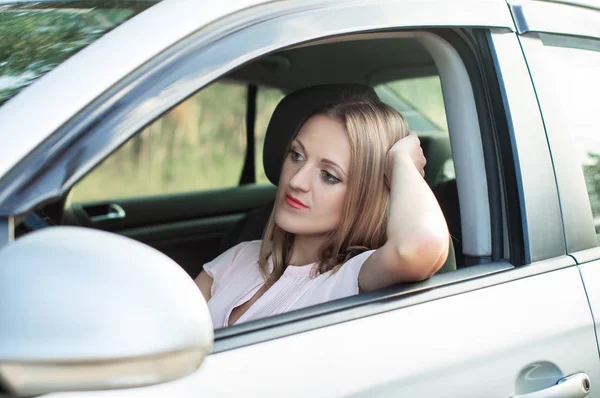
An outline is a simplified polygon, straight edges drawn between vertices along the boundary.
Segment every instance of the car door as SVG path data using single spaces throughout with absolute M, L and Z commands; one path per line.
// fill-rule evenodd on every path
M 598 100 L 596 96 L 600 87 L 600 7 L 591 3 L 585 8 L 578 4 L 545 4 L 514 3 L 513 7 L 520 23 L 519 28 L 521 41 L 539 98 L 552 151 L 565 226 L 567 251 L 577 261 L 598 331 L 598 324 L 600 317 L 600 250 L 597 245 L 600 238 L 600 206 L 599 163 L 600 149 L 598 142 L 600 131 L 597 121 Z
M 456 170 L 463 225 L 463 249 L 472 266 L 434 277 L 423 283 L 399 286 L 217 331 L 214 351 L 197 371 L 183 379 L 150 387 L 89 393 L 89 396 L 125 397 L 176 396 L 378 396 L 512 397 L 544 390 L 539 396 L 586 396 L 600 396 L 594 385 L 600 370 L 593 322 L 579 270 L 573 258 L 567 255 L 556 182 L 544 127 L 529 73 L 509 11 L 504 1 L 398 1 L 366 2 L 276 2 L 234 13 L 200 30 L 142 67 L 133 75 L 103 94 L 36 150 L 46 150 L 56 137 L 64 139 L 62 156 L 57 162 L 36 164 L 35 150 L 20 166 L 37 167 L 38 179 L 17 189 L 5 190 L 2 210 L 12 218 L 19 206 L 39 204 L 53 192 L 64 192 L 124 140 L 190 94 L 243 63 L 277 49 L 321 39 L 355 39 L 359 33 L 414 36 L 431 53 L 440 72 Z M 194 14 L 191 3 L 179 2 L 173 13 Z M 63 396 L 87 396 L 82 392 Z

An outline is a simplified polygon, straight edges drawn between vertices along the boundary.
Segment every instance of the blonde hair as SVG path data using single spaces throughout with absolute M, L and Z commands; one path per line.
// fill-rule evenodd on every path
M 408 127 L 405 118 L 398 112 L 384 103 L 366 96 L 358 96 L 339 101 L 316 110 L 303 120 L 292 138 L 294 138 L 306 120 L 316 115 L 324 115 L 343 124 L 347 132 L 351 150 L 350 173 L 347 179 L 347 190 L 339 227 L 329 232 L 325 241 L 318 251 L 318 265 L 316 269 L 317 275 L 332 270 L 336 272 L 348 260 L 364 251 L 379 248 L 385 243 L 389 205 L 389 191 L 386 186 L 384 176 L 386 155 L 390 147 L 398 140 L 408 135 Z M 275 207 L 265 228 L 259 259 L 260 270 L 269 287 L 280 278 L 289 263 L 294 238 L 294 234 L 285 231 L 275 224 Z M 268 256 L 272 256 L 273 269 L 269 271 Z

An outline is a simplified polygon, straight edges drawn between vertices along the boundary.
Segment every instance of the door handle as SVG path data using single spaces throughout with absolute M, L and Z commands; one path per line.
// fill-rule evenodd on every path
M 123 208 L 117 204 L 109 204 L 104 206 L 104 209 L 102 209 L 102 214 L 94 214 L 88 210 L 89 218 L 90 221 L 95 223 L 104 221 L 109 220 L 121 219 L 125 218 L 126 214 Z
M 584 373 L 578 373 L 560 379 L 555 385 L 545 389 L 526 394 L 516 395 L 510 398 L 580 398 L 585 397 L 588 395 L 590 387 L 590 381 L 588 375 Z

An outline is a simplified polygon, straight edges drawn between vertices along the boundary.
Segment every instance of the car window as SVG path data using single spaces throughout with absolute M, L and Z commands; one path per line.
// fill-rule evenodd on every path
M 71 201 L 82 202 L 188 192 L 233 187 L 239 184 L 246 153 L 246 126 L 247 86 L 241 83 L 217 82 L 183 102 L 135 136 L 73 188 Z M 279 90 L 260 87 L 257 94 L 257 112 L 255 133 L 256 179 L 257 183 L 268 183 L 262 164 L 262 149 L 266 128 L 271 115 L 282 94 Z
M 155 3 L 156 1 L 143 2 L 94 0 L 90 1 L 48 2 L 31 2 L 0 5 L 0 78 L 0 106 L 34 81 L 50 71 L 80 50 L 89 45 L 114 28 Z
M 73 188 L 72 197 L 73 202 L 134 197 L 212 189 L 236 186 L 239 182 L 245 156 L 244 139 L 247 89 L 245 85 L 219 82 L 210 86 L 183 102 L 135 136 L 77 185 Z
M 376 85 L 374 89 L 381 100 L 403 114 L 406 118 L 410 129 L 416 132 L 425 134 L 434 133 L 448 133 L 447 122 L 440 80 L 438 75 L 410 78 L 392 81 L 387 83 Z M 453 159 L 449 157 L 443 164 L 438 182 L 450 181 L 456 178 Z
M 587 39 L 545 34 L 539 34 L 543 44 L 544 58 L 553 60 L 544 67 L 551 68 L 547 72 L 552 82 L 551 87 L 554 100 L 558 101 L 566 123 L 567 132 L 572 138 L 576 151 L 577 160 L 582 166 L 596 228 L 597 238 L 600 243 L 600 129 L 598 121 L 598 103 L 597 96 L 600 91 L 600 40 Z
M 407 119 L 410 128 L 417 132 L 447 132 L 448 130 L 440 80 L 438 75 L 412 78 L 393 81 L 375 86 L 374 88 L 378 95 L 383 101 L 403 114 Z

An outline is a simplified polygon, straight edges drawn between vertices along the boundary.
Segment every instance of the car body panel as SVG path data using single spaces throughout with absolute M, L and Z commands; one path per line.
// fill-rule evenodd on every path
M 515 19 L 515 23 L 520 34 L 530 32 L 551 32 L 569 35 L 575 35 L 595 37 L 600 36 L 600 12 L 595 12 L 590 10 L 593 6 L 591 1 L 587 4 L 579 4 L 566 2 L 544 2 L 532 0 L 509 0 L 510 7 Z M 600 10 L 600 5 L 595 1 L 595 9 Z
M 586 9 L 562 4 L 546 3 L 532 4 L 526 2 L 517 15 L 529 29 L 518 37 L 527 59 L 544 118 L 549 144 L 550 144 L 565 227 L 565 240 L 568 253 L 573 254 L 593 248 L 598 245 L 595 229 L 595 222 L 591 208 L 585 179 L 577 148 L 569 130 L 573 126 L 572 115 L 564 111 L 563 96 L 557 94 L 556 71 L 546 65 L 548 61 L 542 38 L 548 34 L 566 39 L 566 48 L 579 42 L 595 43 L 596 49 L 600 47 L 600 4 L 594 9 Z
M 591 375 L 598 374 L 600 369 L 597 352 L 586 348 L 595 345 L 595 336 L 590 313 L 577 268 L 570 267 L 565 269 L 365 318 L 208 356 L 200 369 L 189 377 L 154 387 L 105 392 L 49 395 L 54 398 L 77 396 L 122 398 L 172 396 L 191 397 L 200 394 L 213 397 L 248 396 L 278 397 L 282 396 L 357 397 L 377 396 L 452 397 L 508 397 L 516 394 L 552 386 L 561 376 L 584 371 Z M 537 379 L 527 383 L 519 377 L 522 371 L 533 371 L 537 369 Z M 561 375 L 552 372 L 556 367 Z
M 557 82 L 556 70 L 547 67 L 548 57 L 542 37 L 546 34 L 565 39 L 562 43 L 565 50 L 571 48 L 575 51 L 581 51 L 581 42 L 587 43 L 589 47 L 582 47 L 589 51 L 596 51 L 596 61 L 600 45 L 600 4 L 581 2 L 586 8 L 571 5 L 545 2 L 511 1 L 511 6 L 520 35 L 519 39 L 528 63 L 542 112 L 553 161 L 565 231 L 565 241 L 567 252 L 578 262 L 580 271 L 595 323 L 597 334 L 600 320 L 600 251 L 594 217 L 580 155 L 574 141 L 578 130 L 592 129 L 587 135 L 589 140 L 595 140 L 593 119 L 573 123 L 573 116 L 562 102 L 569 99 L 568 95 L 562 96 L 565 85 L 576 85 L 571 79 L 561 83 Z M 585 81 L 590 100 L 595 95 L 594 88 L 600 80 L 590 81 L 588 74 L 584 74 Z M 593 65 L 574 57 L 593 71 Z M 585 99 L 586 90 L 576 92 Z
M 565 254 L 564 232 L 553 168 L 545 130 L 535 91 L 531 83 L 531 78 L 517 36 L 512 32 L 495 31 L 490 40 L 502 91 L 506 115 L 511 130 L 512 150 L 514 151 L 515 163 L 522 216 L 519 229 L 523 231 L 525 242 L 525 263 L 528 263 Z
M 547 66 L 548 59 L 543 43 L 537 33 L 528 33 L 520 37 L 520 42 L 526 56 L 543 114 L 548 139 L 551 149 L 565 229 L 565 240 L 568 253 L 573 253 L 597 246 L 598 242 L 596 238 L 594 221 L 582 166 L 579 162 L 580 156 L 569 132 L 570 125 L 569 121 L 573 116 L 566 112 L 562 102 L 564 96 L 556 95 L 558 87 L 556 81 L 555 71 Z
M 600 260 L 596 260 L 580 265 L 579 267 L 591 309 L 594 320 L 598 346 L 600 354 Z M 600 254 L 600 249 L 595 249 L 596 254 Z

